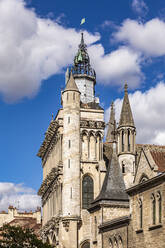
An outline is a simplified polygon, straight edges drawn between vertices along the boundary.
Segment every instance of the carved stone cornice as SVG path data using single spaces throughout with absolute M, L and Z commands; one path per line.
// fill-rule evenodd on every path
M 95 121 L 81 120 L 80 122 L 80 126 L 81 128 L 96 129 L 104 129 L 105 127 L 105 122 L 101 121 Z
M 61 183 L 60 181 L 60 177 L 58 176 L 62 175 L 62 168 L 61 163 L 56 169 L 56 167 L 51 170 L 49 174 L 48 174 L 46 178 L 41 185 L 40 190 L 39 188 L 38 195 L 40 195 L 42 198 L 42 202 L 44 206 L 45 202 L 49 197 L 51 193 L 55 190 L 56 186 L 60 184 Z
M 59 225 L 61 218 L 62 217 L 57 216 L 59 217 L 52 217 L 42 228 L 40 232 L 40 234 L 43 239 L 49 234 L 53 231 L 57 229 L 59 229 Z
M 70 222 L 73 221 L 77 221 L 78 229 L 80 229 L 82 224 L 82 219 L 81 221 L 80 217 L 75 216 L 72 216 L 68 217 L 63 217 L 62 219 L 63 227 L 64 227 L 66 232 L 70 231 L 69 230 Z
M 37 156 L 41 157 L 43 159 L 45 155 L 47 153 L 48 147 L 49 149 L 53 149 L 51 148 L 54 147 L 55 142 L 56 144 L 58 133 L 57 135 L 57 131 L 59 127 L 59 122 L 54 120 L 53 119 L 50 123 L 50 124 L 45 134 L 45 138 L 37 154 Z M 52 146 L 49 148 L 50 144 Z
M 70 220 L 66 219 L 64 220 L 62 220 L 63 226 L 64 227 L 66 232 L 70 231 L 69 230 Z

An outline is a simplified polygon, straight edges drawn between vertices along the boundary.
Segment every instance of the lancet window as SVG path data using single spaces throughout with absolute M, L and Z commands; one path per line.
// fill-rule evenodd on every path
M 158 191 L 156 195 L 156 199 L 157 205 L 156 203 L 157 207 L 157 219 L 158 223 L 161 223 L 162 221 L 162 200 L 160 191 Z
M 152 223 L 153 225 L 156 224 L 156 204 L 155 195 L 153 194 L 151 195 L 152 209 Z
M 124 130 L 122 130 L 122 152 L 124 152 Z
M 128 130 L 128 151 L 130 151 L 130 130 Z
M 93 180 L 89 175 L 85 175 L 83 178 L 82 183 L 82 207 L 83 209 L 87 209 L 90 205 L 91 201 L 92 202 L 94 198 L 94 185 Z
M 91 133 L 89 139 L 89 155 L 90 159 L 95 159 L 96 155 L 95 157 L 96 152 L 95 154 L 96 151 L 95 150 L 95 143 L 96 143 L 94 135 Z
M 139 220 L 139 228 L 142 229 L 143 225 L 143 203 L 141 197 L 138 201 L 138 206 Z

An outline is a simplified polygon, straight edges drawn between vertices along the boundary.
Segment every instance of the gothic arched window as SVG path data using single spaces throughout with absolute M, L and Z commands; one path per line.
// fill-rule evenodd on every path
M 156 224 L 156 202 L 154 194 L 151 195 L 152 207 L 152 223 L 153 225 Z
M 87 240 L 82 246 L 81 248 L 90 248 L 90 244 Z
M 139 202 L 139 228 L 142 229 L 143 225 L 143 205 L 142 200 L 140 197 L 138 204 Z
M 128 130 L 128 151 L 130 151 L 130 130 Z
M 157 195 L 157 202 L 158 216 L 158 222 L 161 223 L 162 219 L 161 221 L 162 217 L 162 203 L 161 194 L 158 190 Z
M 124 152 L 124 131 L 122 129 L 122 152 Z
M 85 175 L 83 178 L 82 185 L 82 207 L 83 209 L 87 209 L 90 205 L 91 201 L 92 202 L 94 198 L 94 189 L 93 180 L 89 175 Z

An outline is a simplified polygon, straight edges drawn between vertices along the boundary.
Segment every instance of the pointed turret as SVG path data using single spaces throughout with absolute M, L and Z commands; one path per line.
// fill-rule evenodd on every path
M 128 88 L 127 84 L 125 84 L 125 91 L 122 108 L 121 112 L 120 117 L 119 125 L 117 129 L 118 137 L 118 152 L 119 162 L 122 169 L 123 174 L 126 187 L 127 188 L 131 186 L 133 182 L 135 167 L 135 152 L 136 154 L 135 147 L 136 128 L 135 126 L 132 113 L 127 90 Z
M 113 142 L 113 149 L 112 158 L 109 164 L 104 181 L 102 187 L 101 191 L 99 195 L 94 201 L 93 203 L 96 202 L 104 200 L 109 201 L 118 201 L 116 202 L 124 201 L 128 202 L 129 201 L 127 193 L 125 191 L 125 186 L 121 170 L 118 160 L 117 156 L 116 147 L 116 142 Z
M 79 90 L 77 86 L 73 77 L 72 70 L 71 70 L 69 79 L 67 83 L 64 91 L 78 91 L 79 93 Z
M 116 140 L 116 124 L 115 115 L 114 104 L 112 101 L 111 106 L 110 118 L 108 124 L 108 128 L 106 138 L 106 142 L 112 143 L 112 142 Z
M 134 128 L 134 122 L 132 113 L 129 100 L 128 95 L 128 90 L 127 92 L 128 86 L 126 82 L 124 88 L 125 88 L 125 92 L 122 108 L 120 117 L 119 126 L 119 127 L 126 126 L 133 126 Z

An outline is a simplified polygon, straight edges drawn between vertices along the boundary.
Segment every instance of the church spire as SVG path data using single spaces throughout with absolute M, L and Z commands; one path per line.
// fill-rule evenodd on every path
M 134 127 L 135 126 L 134 123 L 133 117 L 129 101 L 128 94 L 128 90 L 127 92 L 128 86 L 126 82 L 124 88 L 125 93 L 123 103 L 120 117 L 119 126 L 119 127 L 130 126 Z
M 123 201 L 127 202 L 129 201 L 127 193 L 125 191 L 125 186 L 121 170 L 118 160 L 116 149 L 116 142 L 113 142 L 113 149 L 112 158 L 109 163 L 107 171 L 105 177 L 100 194 L 99 195 L 92 203 L 92 204 L 102 200 L 105 201 L 105 200 L 110 201 L 116 201 L 118 202 Z
M 73 77 L 72 70 L 71 70 L 69 79 L 67 83 L 64 91 L 78 91 L 79 92 L 78 88 Z
M 116 141 L 116 127 L 115 112 L 114 107 L 114 103 L 112 100 L 111 107 L 110 118 L 108 124 L 108 128 L 106 138 L 106 142 L 110 142 L 112 143 L 115 139 Z
M 95 78 L 96 78 L 96 75 L 94 69 L 93 70 L 90 64 L 90 59 L 87 50 L 87 46 L 84 41 L 84 36 L 82 32 L 81 34 L 81 42 L 80 42 L 78 51 L 74 59 L 73 74 L 83 74 L 91 76 Z

